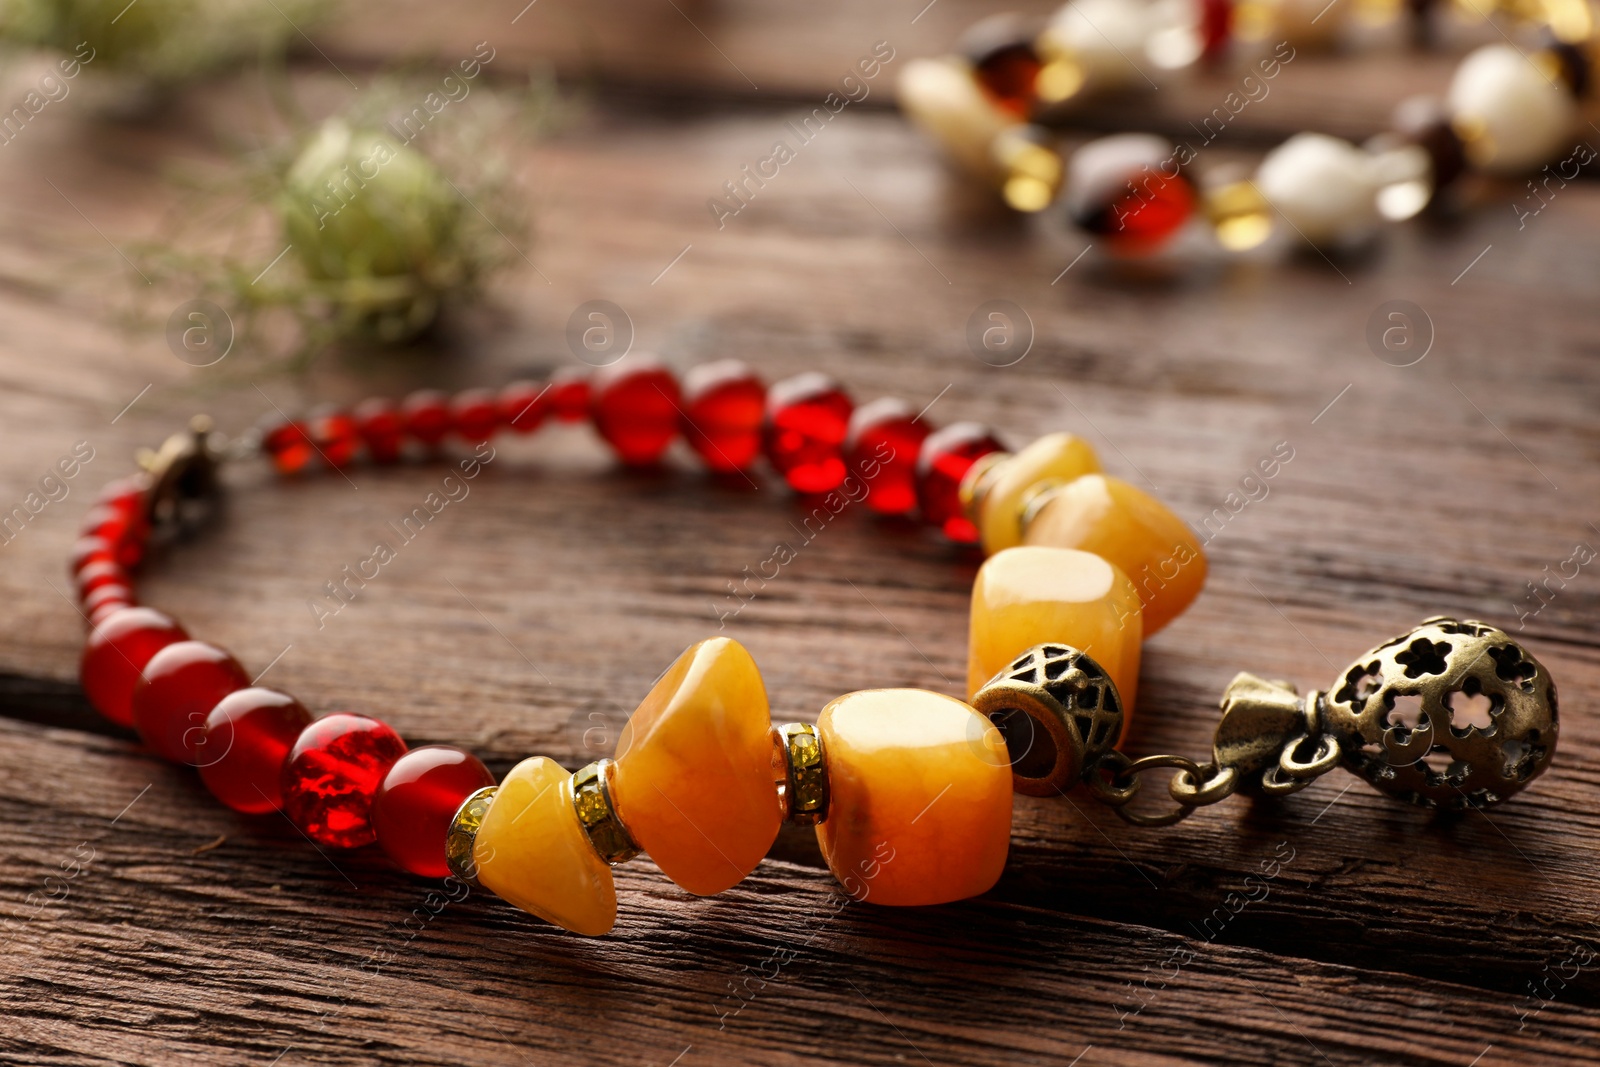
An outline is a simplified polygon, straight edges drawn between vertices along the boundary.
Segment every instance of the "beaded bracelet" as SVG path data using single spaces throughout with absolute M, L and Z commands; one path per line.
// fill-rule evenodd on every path
M 1526 52 L 1502 29 L 1505 42 L 1481 46 L 1461 61 L 1444 99 L 1409 97 L 1394 112 L 1393 129 L 1360 147 L 1324 134 L 1300 133 L 1267 154 L 1251 177 L 1228 164 L 1196 182 L 1193 162 L 1302 47 L 1333 32 L 1339 14 L 1333 2 L 1214 0 L 1147 5 L 1135 0 L 1073 0 L 1043 25 L 1013 16 L 994 16 L 971 27 L 956 56 L 913 60 L 902 72 L 898 90 L 901 109 L 966 170 L 993 187 L 1013 210 L 1037 213 L 1060 201 L 1070 222 L 1116 256 L 1144 256 L 1165 248 L 1198 212 L 1206 219 L 1217 245 L 1227 252 L 1245 252 L 1267 242 L 1279 217 L 1304 244 L 1352 246 L 1367 240 L 1381 223 L 1411 219 L 1470 172 L 1509 178 L 1545 168 L 1521 218 L 1539 211 L 1553 179 L 1561 187 L 1597 154 L 1579 135 L 1583 101 L 1592 95 L 1594 52 L 1600 41 L 1588 3 L 1551 0 L 1491 5 L 1539 28 L 1538 46 Z M 1195 136 L 1175 143 L 1153 134 L 1120 133 L 1088 142 L 1068 155 L 1052 131 L 1068 101 L 1150 80 L 1130 56 L 1147 56 L 1165 70 L 1218 56 L 1230 41 L 1230 27 L 1241 18 L 1284 39 L 1244 75 L 1244 95 L 1232 91 L 1194 128 Z M 1412 11 L 1424 20 L 1433 5 L 1422 1 Z
M 1555 689 L 1545 669 L 1506 633 L 1480 623 L 1436 619 L 1361 656 L 1324 694 L 1240 673 L 1227 688 L 1209 762 L 1164 754 L 1133 760 L 1118 751 L 1134 702 L 1142 638 L 1167 624 L 1199 594 L 1207 563 L 1190 528 L 1156 499 L 1101 471 L 1092 448 L 1069 433 L 1049 434 L 1012 455 L 984 427 L 961 423 L 933 432 L 902 402 L 884 399 L 857 409 L 836 382 L 810 373 L 767 387 L 740 362 L 697 366 L 682 386 L 658 361 L 637 357 L 596 373 L 445 396 L 432 391 L 277 425 L 230 444 L 202 417 L 140 460 L 142 473 L 107 486 L 86 520 L 70 566 L 89 632 L 80 678 L 92 705 L 166 759 L 194 766 L 214 796 L 242 814 L 280 811 L 313 843 L 344 849 L 375 843 L 400 867 L 421 877 L 458 877 L 572 932 L 604 935 L 617 915 L 611 866 L 646 851 L 672 881 L 695 895 L 717 894 L 744 879 L 770 850 L 783 820 L 812 825 L 829 868 L 852 897 L 888 905 L 934 905 L 985 893 L 1000 877 L 1009 847 L 1013 792 L 1054 796 L 1079 783 L 1132 824 L 1165 825 L 1233 794 L 1288 795 L 1341 763 L 1394 798 L 1441 810 L 1483 807 L 1512 795 L 1549 765 L 1558 733 Z M 436 453 L 449 440 L 475 447 L 458 465 L 467 479 L 495 455 L 489 441 L 501 429 L 529 433 L 546 418 L 589 421 L 626 464 L 654 464 L 679 434 L 712 472 L 745 472 L 762 456 L 801 494 L 830 494 L 857 476 L 877 512 L 921 515 L 955 541 L 980 541 L 987 555 L 972 590 L 967 701 L 916 689 L 871 689 L 835 698 L 812 724 L 773 725 L 762 677 L 748 651 L 724 636 L 695 643 L 659 678 L 622 731 L 615 756 L 570 773 L 545 756 L 522 760 L 498 783 L 478 758 L 448 745 L 413 748 L 377 719 L 339 711 L 316 719 L 291 695 L 258 686 L 226 650 L 191 638 L 172 617 L 135 603 L 131 579 L 152 545 L 201 520 L 220 488 L 221 461 L 263 452 L 283 474 Z M 1132 809 L 1146 771 L 1169 768 L 1172 810 L 1156 815 Z

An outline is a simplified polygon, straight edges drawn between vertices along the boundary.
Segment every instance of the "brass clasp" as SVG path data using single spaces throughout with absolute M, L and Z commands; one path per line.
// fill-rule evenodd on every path
M 1232 772 L 1233 790 L 1279 795 L 1296 791 L 1338 764 L 1341 753 L 1338 744 L 1319 729 L 1320 692 L 1314 690 L 1301 697 L 1290 683 L 1262 678 L 1242 671 L 1229 684 L 1220 702 L 1222 717 L 1214 736 L 1212 765 L 1219 775 Z
M 187 431 L 170 436 L 158 450 L 141 449 L 137 457 L 138 465 L 150 475 L 151 483 L 146 492 L 146 515 L 153 529 L 162 532 L 173 531 L 205 518 L 222 485 L 218 473 L 222 457 L 214 441 L 214 424 L 209 416 L 197 415 L 191 420 Z

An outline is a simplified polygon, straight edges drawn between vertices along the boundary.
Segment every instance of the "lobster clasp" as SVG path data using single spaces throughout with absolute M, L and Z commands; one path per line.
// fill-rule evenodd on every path
M 1279 795 L 1296 791 L 1337 764 L 1342 752 L 1334 739 L 1322 733 L 1318 724 L 1321 694 L 1315 690 L 1302 697 L 1292 685 L 1242 672 L 1231 681 L 1221 699 L 1222 718 L 1214 735 L 1213 764 L 1221 775 L 1231 769 L 1236 790 Z
M 222 456 L 214 441 L 214 425 L 210 416 L 198 415 L 191 420 L 187 431 L 170 436 L 158 450 L 142 449 L 137 457 L 139 465 L 150 475 L 151 483 L 146 493 L 146 515 L 153 530 L 170 533 L 207 517 L 221 489 L 219 472 Z

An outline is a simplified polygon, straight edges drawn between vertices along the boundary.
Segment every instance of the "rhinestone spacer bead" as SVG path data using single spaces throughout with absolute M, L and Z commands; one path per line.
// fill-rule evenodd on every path
M 613 865 L 632 859 L 641 851 L 618 816 L 610 794 L 609 779 L 613 761 L 606 759 L 587 765 L 572 775 L 572 788 L 574 808 L 581 824 L 598 854 L 607 863 Z
M 776 728 L 781 743 L 786 775 L 784 793 L 787 819 L 795 824 L 810 825 L 821 822 L 827 817 L 829 798 L 827 768 L 821 738 L 813 724 L 791 723 Z
M 475 887 L 480 887 L 477 877 L 477 865 L 473 857 L 476 836 L 486 814 L 499 788 L 491 786 L 477 790 L 466 798 L 453 818 L 446 836 L 446 855 L 447 865 L 455 877 Z

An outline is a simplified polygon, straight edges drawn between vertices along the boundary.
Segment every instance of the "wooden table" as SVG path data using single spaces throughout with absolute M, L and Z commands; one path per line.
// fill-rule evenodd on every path
M 1539 601 L 1529 589 L 1600 541 L 1597 351 L 1600 192 L 1580 181 L 1520 227 L 1506 187 L 1456 221 L 1399 227 L 1367 258 L 1197 265 L 1156 277 L 1120 274 L 1068 233 L 1007 220 L 958 184 L 890 109 L 886 76 L 719 231 L 705 205 L 879 39 L 904 59 L 940 50 L 980 6 L 859 3 L 589 8 L 549 2 L 458 12 L 413 2 L 353 12 L 296 65 L 296 92 L 324 111 L 402 51 L 451 62 L 491 39 L 500 81 L 539 58 L 598 86 L 581 115 L 520 155 L 539 224 L 526 258 L 436 353 L 285 378 L 251 350 L 202 371 L 173 359 L 160 328 L 175 299 L 143 285 L 121 254 L 201 208 L 168 176 L 228 165 L 224 145 L 268 127 L 250 77 L 195 91 L 151 125 L 106 128 L 64 101 L 0 153 L 0 505 L 9 510 L 80 440 L 95 453 L 78 479 L 0 551 L 7 620 L 0 652 L 0 914 L 5 915 L 0 1060 L 20 1063 L 929 1064 L 1564 1064 L 1598 1055 L 1600 989 L 1595 960 L 1600 733 L 1588 711 L 1600 685 L 1592 564 Z M 617 869 L 621 920 L 607 939 L 569 937 L 487 896 L 444 905 L 372 853 L 322 854 L 280 818 L 241 818 L 90 711 L 75 683 L 82 624 L 65 597 L 64 562 L 86 499 L 197 409 L 236 429 L 274 411 L 416 385 L 492 383 L 574 362 L 563 337 L 573 307 L 596 298 L 624 306 L 644 348 L 680 364 L 736 355 L 772 379 L 814 368 L 838 375 L 860 399 L 901 395 L 939 422 L 981 419 L 1018 444 L 1057 428 L 1086 435 L 1113 473 L 1154 490 L 1197 526 L 1216 509 L 1209 586 L 1191 612 L 1147 644 L 1133 752 L 1205 752 L 1221 688 L 1239 668 L 1324 687 L 1352 656 L 1433 613 L 1482 618 L 1517 632 L 1559 678 L 1566 720 L 1555 766 L 1531 790 L 1492 812 L 1445 819 L 1395 804 L 1339 773 L 1282 802 L 1230 801 L 1169 830 L 1132 830 L 1083 795 L 1016 802 L 1011 860 L 993 892 L 957 906 L 899 911 L 842 902 L 808 832 L 789 831 L 749 881 L 714 900 L 687 897 L 645 858 Z M 509 443 L 461 500 L 323 626 L 307 605 L 437 484 L 444 469 L 358 470 L 284 485 L 243 470 L 220 528 L 153 565 L 146 597 L 316 709 L 380 714 L 412 741 L 470 746 L 499 771 L 536 752 L 574 768 L 608 753 L 625 715 L 682 647 L 719 631 L 746 644 L 763 667 L 779 721 L 808 718 L 841 691 L 901 684 L 961 693 L 968 589 L 978 560 L 913 530 L 847 508 L 733 616 L 727 589 L 797 531 L 806 509 L 764 472 L 752 487 L 714 485 L 679 454 L 662 474 L 620 473 L 582 430 Z M 1451 61 L 1387 56 L 1348 63 L 1306 56 L 1226 147 L 1248 153 L 1306 125 L 1369 134 L 1401 93 L 1447 79 Z M 1001 369 L 976 359 L 965 338 L 969 316 L 995 298 L 1025 308 L 1036 335 L 1026 359 Z M 1398 298 L 1423 307 L 1436 335 L 1426 359 L 1406 368 L 1380 361 L 1364 339 L 1375 308 Z M 1229 89 L 1221 74 L 1126 112 L 1173 132 Z M 1238 509 L 1227 498 L 1281 441 L 1294 458 Z

